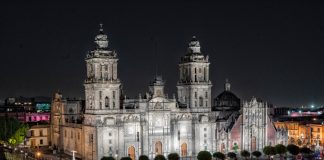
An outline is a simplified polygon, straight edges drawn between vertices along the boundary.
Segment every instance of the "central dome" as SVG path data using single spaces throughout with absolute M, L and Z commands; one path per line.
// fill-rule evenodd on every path
M 214 99 L 214 105 L 212 109 L 214 111 L 236 111 L 240 110 L 240 105 L 241 107 L 240 100 L 235 94 L 233 94 L 230 90 L 230 85 L 226 80 L 225 87 L 225 91 L 224 91 L 220 94 Z

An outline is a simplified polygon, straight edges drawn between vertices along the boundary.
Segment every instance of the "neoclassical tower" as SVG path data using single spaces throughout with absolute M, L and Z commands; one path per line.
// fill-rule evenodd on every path
M 211 105 L 211 89 L 212 85 L 209 79 L 209 64 L 210 64 L 208 56 L 203 54 L 200 49 L 200 44 L 194 35 L 189 44 L 187 54 L 181 58 L 179 65 L 179 71 L 180 77 L 177 86 L 178 97 L 178 101 L 183 104 L 186 104 L 188 108 L 199 110 L 203 108 L 210 109 Z
M 103 33 L 102 25 L 100 25 L 100 32 L 95 38 L 96 48 L 88 53 L 86 59 L 87 76 L 84 84 L 85 88 L 85 110 L 83 126 L 84 129 L 85 159 L 99 159 L 105 155 L 111 155 L 116 149 L 112 147 L 114 145 L 109 138 L 119 135 L 115 130 L 116 113 L 120 111 L 120 93 L 121 84 L 117 75 L 117 64 L 118 60 L 116 52 L 110 49 L 109 50 L 107 35 Z M 110 146 L 106 144 L 111 142 Z
M 101 114 L 110 112 L 110 110 L 115 110 L 120 109 L 120 88 L 121 84 L 117 76 L 117 64 L 118 60 L 116 52 L 108 48 L 108 42 L 107 35 L 103 34 L 102 24 L 99 33 L 95 38 L 96 48 L 88 53 L 86 58 L 87 76 L 84 84 L 85 88 L 86 108 L 86 113 L 97 114 Z

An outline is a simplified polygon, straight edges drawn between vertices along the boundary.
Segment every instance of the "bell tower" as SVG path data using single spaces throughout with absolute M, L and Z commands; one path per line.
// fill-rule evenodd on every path
M 212 85 L 209 79 L 209 64 L 210 64 L 208 55 L 202 54 L 200 44 L 194 35 L 189 43 L 188 47 L 187 54 L 181 58 L 179 65 L 179 80 L 177 85 L 178 101 L 183 104 L 186 104 L 187 107 L 193 109 L 200 110 L 203 108 L 210 110 L 211 106 L 211 89 Z
M 117 73 L 117 66 L 118 60 L 117 53 L 113 50 L 109 49 L 108 43 L 109 43 L 107 36 L 103 31 L 102 24 L 100 24 L 99 34 L 95 36 L 95 41 L 96 48 L 88 53 L 85 60 L 87 73 L 85 83 L 84 82 L 85 89 L 86 109 L 85 113 L 97 114 L 101 114 L 110 112 L 110 110 L 116 110 L 120 109 L 120 90 L 121 84 L 118 78 Z

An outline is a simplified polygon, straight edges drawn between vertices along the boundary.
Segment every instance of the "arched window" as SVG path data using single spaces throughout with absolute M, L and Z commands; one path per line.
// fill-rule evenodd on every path
M 202 107 L 203 105 L 203 98 L 201 97 L 199 97 L 199 106 Z
M 109 107 L 109 99 L 106 95 L 105 100 L 105 107 Z

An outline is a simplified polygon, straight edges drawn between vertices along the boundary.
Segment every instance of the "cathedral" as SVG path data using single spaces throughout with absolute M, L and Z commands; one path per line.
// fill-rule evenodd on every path
M 60 93 L 56 93 L 53 99 L 51 112 L 51 146 L 70 154 L 75 151 L 78 158 L 89 160 L 99 160 L 103 157 L 111 156 L 117 159 L 128 156 L 135 160 L 141 155 L 147 155 L 151 159 L 160 154 L 167 156 L 170 153 L 177 153 L 182 157 L 196 157 L 199 151 L 222 152 L 239 152 L 240 150 L 261 151 L 264 146 L 280 143 L 286 143 L 284 132 L 275 128 L 269 116 L 270 109 L 267 103 L 254 97 L 248 101 L 242 101 L 232 92 L 230 83 L 226 80 L 223 92 L 212 100 L 211 93 L 212 83 L 209 78 L 209 68 L 210 60 L 208 56 L 202 52 L 199 41 L 194 36 L 189 43 L 187 51 L 181 58 L 178 66 L 179 72 L 179 79 L 177 85 L 177 95 L 170 98 L 163 92 L 165 83 L 161 76 L 156 76 L 148 85 L 148 92 L 134 99 L 127 98 L 123 95 L 121 82 L 118 77 L 118 56 L 116 51 L 109 49 L 109 41 L 101 25 L 99 33 L 95 38 L 95 48 L 86 55 L 86 78 L 84 82 L 85 92 L 85 102 L 65 100 Z

